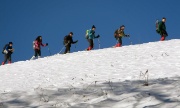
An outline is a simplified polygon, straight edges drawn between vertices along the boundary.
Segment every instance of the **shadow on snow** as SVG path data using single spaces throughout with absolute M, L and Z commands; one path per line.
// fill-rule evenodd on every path
M 141 108 L 158 108 L 166 106 L 174 108 L 178 107 L 180 104 L 180 77 L 174 77 L 172 78 L 166 78 L 149 80 L 149 86 L 143 86 L 144 81 L 140 80 L 136 80 L 132 81 L 127 80 L 122 82 L 118 82 L 106 81 L 102 82 L 98 81 L 95 81 L 90 84 L 84 84 L 85 86 L 78 88 L 71 85 L 65 88 L 58 88 L 54 86 L 45 87 L 43 88 L 39 86 L 29 93 L 24 91 L 10 92 L 0 93 L 0 108 L 11 108 L 17 107 L 17 108 L 21 107 L 32 108 L 64 108 L 68 107 L 73 108 L 102 108 L 100 107 L 107 108 Z

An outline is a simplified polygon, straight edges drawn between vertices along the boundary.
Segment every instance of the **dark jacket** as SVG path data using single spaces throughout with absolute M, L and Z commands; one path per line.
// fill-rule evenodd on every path
M 71 48 L 71 44 L 74 44 L 78 41 L 73 41 L 72 37 L 69 35 L 68 35 L 64 37 L 64 44 L 66 47 L 68 44 Z
M 159 33 L 160 35 L 164 35 L 168 36 L 167 32 L 166 31 L 166 27 L 165 23 L 161 21 L 160 23 L 159 21 L 159 26 L 158 27 Z
M 118 40 L 125 36 L 127 35 L 123 32 L 125 31 L 121 29 L 117 29 L 114 33 L 114 37 Z
M 11 55 L 13 53 L 13 49 L 11 45 L 10 47 L 9 44 L 7 44 L 5 50 L 7 50 L 8 53 L 6 54 Z

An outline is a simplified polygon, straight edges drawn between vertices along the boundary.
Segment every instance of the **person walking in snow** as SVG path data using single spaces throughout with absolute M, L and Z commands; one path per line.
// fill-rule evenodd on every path
M 89 46 L 86 50 L 88 51 L 93 49 L 94 45 L 93 39 L 94 41 L 95 38 L 99 38 L 101 36 L 99 35 L 95 36 L 95 30 L 96 28 L 93 24 L 92 29 L 88 30 L 87 37 L 88 43 L 89 41 Z
M 70 32 L 69 34 L 64 37 L 64 44 L 66 48 L 64 52 L 64 54 L 69 53 L 70 53 L 71 44 L 74 44 L 78 42 L 78 40 L 74 41 L 73 40 L 72 35 L 73 37 L 73 32 Z
M 9 44 L 6 44 L 3 49 L 3 52 L 2 52 L 4 55 L 4 61 L 2 63 L 3 66 L 7 61 L 8 59 L 8 63 L 11 64 L 12 60 L 11 61 L 11 56 L 14 51 L 13 46 L 12 48 L 13 44 L 12 42 L 9 42 Z
M 121 47 L 122 45 L 122 37 L 129 37 L 129 33 L 127 36 L 124 32 L 125 26 L 123 25 L 121 26 L 119 26 L 121 27 L 114 32 L 114 37 L 116 38 L 117 42 L 117 44 L 113 47 Z
M 33 57 L 30 59 L 32 60 L 36 58 L 36 57 L 40 58 L 41 56 L 41 46 L 44 46 L 42 47 L 47 46 L 48 46 L 48 43 L 44 44 L 42 44 L 42 36 L 38 36 L 34 42 L 33 40 L 33 48 L 35 53 Z
M 160 41 L 164 41 L 166 37 L 167 35 L 168 37 L 168 34 L 166 30 L 166 24 L 165 26 L 166 18 L 164 17 L 163 16 L 162 21 L 161 20 L 158 24 L 158 29 L 156 30 L 158 34 L 159 33 L 161 36 L 161 37 Z

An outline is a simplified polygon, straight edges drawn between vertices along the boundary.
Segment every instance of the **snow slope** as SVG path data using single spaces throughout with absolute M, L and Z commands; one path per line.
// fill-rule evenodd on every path
M 153 42 L 136 45 L 125 46 L 118 48 L 110 48 L 88 51 L 81 51 L 64 55 L 59 54 L 30 61 L 21 61 L 8 65 L 0 66 L 0 108 L 180 108 L 180 40 L 172 40 L 161 42 Z M 149 86 L 142 86 L 146 83 Z

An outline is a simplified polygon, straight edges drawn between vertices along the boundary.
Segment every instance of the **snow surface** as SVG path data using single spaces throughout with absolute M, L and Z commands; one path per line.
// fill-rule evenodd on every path
M 64 55 L 60 54 L 35 60 L 20 61 L 9 65 L 10 64 L 0 66 L 0 108 L 180 108 L 180 40 L 176 39 L 162 42 L 153 42 L 136 45 L 125 46 L 118 48 L 110 48 L 88 51 L 81 51 Z M 144 85 L 148 84 L 148 86 Z

